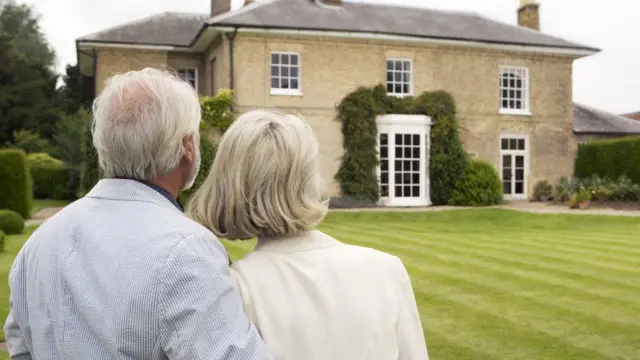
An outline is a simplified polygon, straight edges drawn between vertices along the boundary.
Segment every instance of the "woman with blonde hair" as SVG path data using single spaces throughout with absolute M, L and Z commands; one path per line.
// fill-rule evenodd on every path
M 210 174 L 187 207 L 189 215 L 222 238 L 245 240 L 258 237 L 258 243 L 253 251 L 231 266 L 231 272 L 242 298 L 245 312 L 258 329 L 275 359 L 298 360 L 428 360 L 426 344 L 411 283 L 404 265 L 397 257 L 372 249 L 345 244 L 315 229 L 328 212 L 328 205 L 323 193 L 324 186 L 319 171 L 318 144 L 309 126 L 297 117 L 262 111 L 251 111 L 239 117 L 222 137 Z

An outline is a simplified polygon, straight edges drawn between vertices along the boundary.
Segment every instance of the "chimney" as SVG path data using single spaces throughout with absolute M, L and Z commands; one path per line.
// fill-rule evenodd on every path
M 520 0 L 520 6 L 518 10 L 518 25 L 522 27 L 526 27 L 540 32 L 540 20 L 539 9 L 540 5 L 538 1 L 534 0 Z
M 227 12 L 231 10 L 231 0 L 211 0 L 211 17 L 215 17 L 216 16 Z

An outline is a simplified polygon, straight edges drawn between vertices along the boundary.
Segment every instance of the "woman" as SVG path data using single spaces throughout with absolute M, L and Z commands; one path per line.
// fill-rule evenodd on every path
M 233 264 L 231 270 L 248 316 L 257 327 L 275 359 L 298 360 L 389 360 L 393 359 L 420 360 L 428 359 L 423 331 L 409 277 L 402 263 L 397 257 L 368 248 L 347 245 L 315 229 L 325 216 L 328 209 L 327 201 L 322 195 L 323 184 L 319 173 L 318 144 L 309 126 L 295 116 L 253 110 L 239 117 L 222 138 L 210 174 L 189 204 L 189 215 L 222 238 L 246 240 L 258 237 L 257 247 L 243 259 Z

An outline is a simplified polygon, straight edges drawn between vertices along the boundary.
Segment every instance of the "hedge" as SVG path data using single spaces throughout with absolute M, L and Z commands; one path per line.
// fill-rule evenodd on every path
M 50 154 L 46 153 L 32 153 L 27 155 L 27 162 L 30 167 L 35 165 L 50 164 L 55 164 L 62 165 L 63 163 L 64 162 L 51 156 Z
M 33 181 L 33 190 L 35 198 L 62 200 L 74 200 L 78 189 L 80 173 L 78 169 L 69 165 L 50 163 L 31 166 L 31 174 Z
M 0 150 L 0 190 L 0 209 L 7 209 L 15 211 L 24 218 L 30 218 L 32 203 L 32 184 L 25 153 L 21 150 L 15 149 L 9 149 L 7 150 Z
M 428 116 L 432 119 L 429 175 L 431 187 L 431 200 L 434 205 L 444 205 L 448 204 L 456 184 L 463 179 L 468 165 L 468 157 L 460 140 L 458 124 L 456 118 L 456 106 L 453 97 L 445 91 L 425 92 L 417 97 L 400 97 L 388 96 L 385 85 L 379 85 L 373 88 L 361 87 L 346 96 L 338 106 L 338 118 L 341 122 L 345 152 L 336 179 L 340 184 L 342 196 L 354 199 L 375 202 L 379 197 L 379 183 L 375 171 L 378 164 L 377 143 L 377 131 L 376 116 L 387 114 L 419 114 Z
M 452 194 L 450 204 L 458 206 L 489 206 L 498 204 L 502 201 L 503 195 L 501 179 L 499 174 L 493 165 L 488 162 L 479 160 L 471 161 L 463 179 L 457 183 L 456 187 Z
M 2 231 L 0 229 L 0 253 L 4 252 L 5 248 L 5 246 L 6 234 Z
M 595 175 L 612 179 L 618 179 L 623 176 L 627 177 L 634 183 L 640 183 L 640 137 L 631 137 L 627 138 L 612 140 L 601 140 L 590 142 L 579 147 L 577 157 L 575 163 L 575 176 L 579 178 L 587 178 Z
M 200 145 L 201 163 L 199 171 L 193 186 L 189 189 L 181 192 L 178 197 L 179 203 L 184 206 L 193 194 L 202 184 L 208 175 L 217 151 L 217 144 L 208 139 L 205 134 L 201 134 L 200 139 Z
M 17 212 L 10 210 L 0 210 L 0 229 L 4 234 L 11 235 L 18 234 L 22 233 L 24 229 L 25 223 L 24 219 Z
M 80 170 L 80 176 L 78 193 L 78 197 L 81 197 L 88 193 L 99 180 L 101 177 L 99 166 L 97 153 L 93 145 L 92 130 L 92 125 L 90 120 L 85 127 L 81 146 L 82 156 L 82 162 Z

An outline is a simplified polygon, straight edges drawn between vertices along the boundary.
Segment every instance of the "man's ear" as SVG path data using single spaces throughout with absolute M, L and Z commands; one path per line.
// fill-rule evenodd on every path
M 197 139 L 197 135 L 192 134 L 188 134 L 183 137 L 183 146 L 185 150 L 184 153 L 184 158 L 190 162 L 191 164 L 195 159 L 196 155 L 196 148 L 199 144 L 196 144 Z

